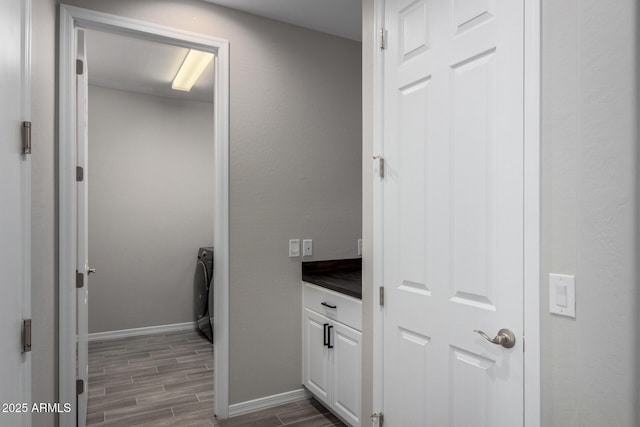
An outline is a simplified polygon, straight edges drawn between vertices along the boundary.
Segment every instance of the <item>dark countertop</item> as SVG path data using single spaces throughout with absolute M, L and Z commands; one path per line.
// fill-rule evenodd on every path
M 325 261 L 316 261 L 302 262 L 302 280 L 331 290 L 357 298 L 362 300 L 362 261 L 360 257 L 355 259 L 349 259 Z

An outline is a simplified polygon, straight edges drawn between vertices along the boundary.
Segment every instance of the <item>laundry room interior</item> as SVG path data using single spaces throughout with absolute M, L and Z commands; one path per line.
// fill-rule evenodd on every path
M 197 84 L 190 92 L 172 90 L 165 80 L 172 79 L 189 49 L 98 31 L 85 30 L 89 83 L 88 91 L 89 187 L 89 264 L 97 273 L 90 276 L 89 319 L 89 339 L 99 337 L 106 332 L 194 322 L 194 274 L 199 247 L 213 247 L 214 175 L 213 100 L 213 61 L 209 62 Z

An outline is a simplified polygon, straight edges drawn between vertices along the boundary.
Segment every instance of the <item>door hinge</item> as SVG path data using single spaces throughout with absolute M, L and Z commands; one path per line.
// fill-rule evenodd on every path
M 21 134 L 22 136 L 22 150 L 23 154 L 31 154 L 31 121 L 23 121 L 22 124 Z
M 83 167 L 79 166 L 77 166 L 76 169 L 76 181 L 81 182 L 83 181 L 84 176 L 84 172 Z
M 82 288 L 84 285 L 84 274 L 81 273 L 76 270 L 76 288 Z
M 382 155 L 378 155 L 373 157 L 374 160 L 379 160 L 379 174 L 380 178 L 384 178 L 385 168 L 385 162 L 384 157 L 380 156 Z
M 387 37 L 387 30 L 383 28 L 382 27 L 379 31 L 380 46 L 379 44 L 379 46 L 381 50 L 385 50 L 386 49 Z
M 22 340 L 23 352 L 31 352 L 32 341 L 31 337 L 32 337 L 31 329 L 32 321 L 31 319 L 24 319 L 23 321 L 22 336 Z
M 379 302 L 380 306 L 384 307 L 385 298 L 384 291 L 384 287 L 380 286 L 382 287 L 379 287 Z
M 77 59 L 76 62 L 76 72 L 78 75 L 82 75 L 83 74 L 84 66 L 83 61 L 79 59 Z
M 84 393 L 84 380 L 80 379 L 77 379 L 76 382 L 76 391 L 77 395 L 80 395 Z
M 382 412 L 376 412 L 372 414 L 371 414 L 370 418 L 372 423 L 378 423 L 378 427 L 382 427 L 384 422 L 384 416 Z

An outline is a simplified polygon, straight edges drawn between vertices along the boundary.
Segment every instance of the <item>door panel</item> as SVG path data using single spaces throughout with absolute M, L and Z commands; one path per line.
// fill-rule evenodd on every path
M 451 358 L 450 364 L 451 368 L 451 425 L 458 427 L 472 426 L 477 427 L 490 427 L 495 425 L 493 405 L 494 405 L 495 369 L 495 362 L 480 355 L 471 353 L 465 350 L 452 347 L 450 352 Z
M 423 263 L 426 258 L 426 229 L 424 219 L 427 213 L 425 187 L 425 172 L 423 168 L 426 153 L 424 141 L 426 140 L 428 117 L 425 113 L 429 96 L 429 79 L 422 78 L 401 88 L 399 96 L 400 110 L 400 128 L 405 129 L 411 129 L 411 134 L 403 134 L 401 140 L 403 144 L 400 154 L 400 162 L 401 168 L 411 170 L 416 173 L 403 177 L 404 181 L 400 191 L 401 204 L 412 203 L 412 209 L 403 209 L 400 213 L 401 238 L 402 286 L 403 290 L 429 296 L 430 292 L 425 276 L 425 271 Z
M 360 415 L 361 409 L 361 360 L 362 336 L 360 332 L 338 323 L 332 323 L 334 332 L 332 337 L 333 353 L 332 405 L 336 412 L 352 425 L 357 426 L 361 425 Z
M 383 217 L 385 307 L 384 312 L 384 412 L 387 425 L 455 426 L 482 425 L 498 427 L 515 426 L 523 417 L 523 194 L 523 2 L 510 0 L 441 0 L 387 1 L 384 6 L 388 45 L 384 55 L 384 147 L 385 167 Z M 518 339 L 511 350 L 488 342 L 473 331 L 480 328 L 493 337 L 500 328 L 510 328 Z
M 413 426 L 419 426 L 428 425 L 427 416 L 431 411 L 428 386 L 429 382 L 428 373 L 431 365 L 430 356 L 431 349 L 430 338 L 398 327 L 395 343 L 398 353 L 397 358 L 398 362 L 397 383 L 395 387 L 402 388 L 404 397 L 400 402 L 399 414 L 401 414 L 400 425 Z
M 456 29 L 456 35 L 468 30 L 487 21 L 495 16 L 496 0 L 454 0 L 454 21 Z
M 400 52 L 402 56 L 402 62 L 407 61 L 419 55 L 428 49 L 429 39 L 429 35 L 427 22 L 428 18 L 427 2 L 424 0 L 419 0 L 410 4 L 399 13 L 400 27 L 399 31 L 401 35 L 400 41 L 401 45 Z
M 305 359 L 303 362 L 303 384 L 320 400 L 329 404 L 330 365 L 329 350 L 324 344 L 325 340 L 325 329 L 324 325 L 330 323 L 328 318 L 305 308 L 304 311 L 303 328 L 304 328 L 303 340 Z
M 451 164 L 452 184 L 451 192 L 453 199 L 451 208 L 452 258 L 452 276 L 453 301 L 495 311 L 493 264 L 495 260 L 495 228 L 494 177 L 496 121 L 495 116 L 495 49 L 453 67 L 453 111 L 452 124 L 453 134 Z

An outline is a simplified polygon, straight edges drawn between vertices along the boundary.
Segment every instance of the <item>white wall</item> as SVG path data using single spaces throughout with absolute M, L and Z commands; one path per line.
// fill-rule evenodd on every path
M 543 197 L 541 306 L 543 426 L 640 426 L 637 408 L 640 398 L 638 368 L 639 296 L 637 267 L 639 256 L 637 235 L 639 216 L 637 193 L 638 189 L 638 77 L 637 0 L 543 0 L 542 38 L 542 149 Z M 576 275 L 576 320 L 548 314 L 548 272 Z
M 89 166 L 87 176 L 89 187 L 89 264 L 98 271 L 90 277 L 89 333 L 189 322 L 194 321 L 193 300 L 193 283 L 198 247 L 213 246 L 214 176 L 213 103 L 191 102 L 89 85 Z M 87 46 L 89 62 L 91 57 L 91 46 Z

